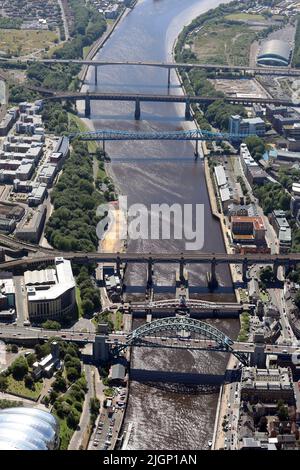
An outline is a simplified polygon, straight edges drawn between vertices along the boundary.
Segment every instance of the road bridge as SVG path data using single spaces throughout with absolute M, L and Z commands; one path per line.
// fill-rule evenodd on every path
M 118 354 L 128 347 L 142 347 L 199 350 L 232 353 L 244 364 L 248 363 L 248 356 L 255 353 L 255 345 L 251 343 L 233 341 L 215 327 L 204 322 L 184 316 L 177 316 L 156 320 L 146 324 L 127 334 L 112 333 L 108 335 L 99 335 L 89 332 L 81 332 L 73 329 L 56 331 L 37 328 L 1 324 L 0 329 L 0 340 L 21 345 L 33 345 L 37 342 L 44 342 L 52 338 L 73 342 L 81 346 L 89 343 L 94 344 L 94 357 L 96 361 L 103 359 L 95 353 L 95 349 L 97 344 L 102 346 L 102 353 L 105 349 L 108 355 L 109 349 L 113 350 L 114 354 Z M 277 345 L 265 345 L 264 354 L 279 355 L 291 355 L 299 352 L 299 346 Z
M 45 58 L 37 59 L 21 59 L 17 61 L 15 59 L 1 58 L 0 63 L 23 64 L 42 63 L 46 65 L 53 65 L 58 64 L 88 66 L 94 67 L 94 81 L 97 86 L 98 82 L 98 67 L 113 66 L 130 66 L 162 68 L 167 70 L 167 82 L 169 87 L 171 83 L 170 71 L 173 69 L 183 70 L 194 69 L 200 69 L 205 70 L 208 72 L 237 74 L 241 74 L 245 76 L 265 75 L 266 76 L 275 76 L 300 77 L 300 69 L 289 67 L 254 67 L 234 65 L 214 64 L 205 63 L 203 64 L 191 62 L 187 63 L 180 62 L 176 63 L 172 62 L 144 61 L 105 61 L 86 59 L 75 59 L 71 60 L 65 59 L 49 59 Z
M 76 252 L 52 252 L 49 249 L 49 253 L 42 253 L 20 259 L 8 261 L 0 263 L 0 270 L 22 271 L 39 266 L 41 264 L 52 264 L 57 256 L 63 257 L 75 263 L 83 264 L 98 263 L 115 263 L 117 272 L 120 272 L 121 264 L 145 264 L 147 267 L 147 282 L 148 286 L 153 285 L 153 278 L 154 266 L 158 264 L 179 264 L 179 280 L 185 282 L 184 269 L 190 264 L 199 264 L 210 265 L 210 282 L 212 286 L 218 285 L 216 269 L 218 265 L 229 264 L 242 265 L 243 280 L 247 283 L 247 272 L 249 267 L 256 264 L 265 266 L 269 264 L 273 266 L 274 275 L 277 277 L 279 267 L 282 266 L 286 269 L 286 274 L 300 263 L 300 253 L 280 254 L 270 254 L 260 253 L 248 254 L 206 253 L 193 251 L 178 253 L 104 253 L 92 252 L 88 253 Z
M 167 94 L 163 95 L 147 94 L 121 93 L 105 93 L 93 92 L 89 93 L 73 92 L 60 92 L 44 98 L 45 102 L 54 101 L 69 101 L 74 102 L 81 101 L 85 101 L 85 116 L 90 118 L 91 112 L 91 101 L 120 101 L 135 102 L 135 109 L 134 116 L 136 120 L 140 119 L 141 113 L 141 102 L 153 102 L 176 103 L 185 103 L 185 118 L 190 121 L 191 115 L 190 105 L 194 103 L 201 105 L 209 105 L 220 99 L 220 97 L 194 96 L 192 95 L 173 95 Z M 288 106 L 298 106 L 300 103 L 296 103 L 292 100 L 285 100 L 276 98 L 246 97 L 239 97 L 225 96 L 224 101 L 233 104 L 238 104 L 247 106 L 251 106 L 255 103 L 263 105 L 270 104 Z

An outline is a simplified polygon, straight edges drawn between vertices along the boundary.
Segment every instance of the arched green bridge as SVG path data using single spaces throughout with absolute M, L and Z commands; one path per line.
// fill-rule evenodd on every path
M 174 316 L 155 320 L 138 327 L 126 336 L 124 335 L 121 340 L 117 337 L 112 339 L 111 348 L 112 355 L 117 355 L 128 347 L 151 347 L 181 349 L 187 349 L 213 351 L 231 353 L 236 356 L 242 364 L 248 365 L 248 355 L 235 349 L 234 342 L 225 334 L 213 326 L 202 321 L 185 316 Z

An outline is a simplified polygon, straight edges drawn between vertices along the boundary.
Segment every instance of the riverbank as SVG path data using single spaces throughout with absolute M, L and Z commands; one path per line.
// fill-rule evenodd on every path
M 121 21 L 131 10 L 130 8 L 124 8 L 123 12 L 122 12 L 114 23 L 108 27 L 108 29 L 104 35 L 95 42 L 91 47 L 86 57 L 85 56 L 85 60 L 93 60 L 96 55 L 99 51 L 104 45 L 111 36 L 114 31 Z M 79 80 L 83 83 L 84 83 L 89 67 L 88 65 L 84 65 L 81 71 L 78 76 Z

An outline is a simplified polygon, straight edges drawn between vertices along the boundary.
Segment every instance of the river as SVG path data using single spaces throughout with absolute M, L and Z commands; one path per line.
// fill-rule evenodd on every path
M 193 144 L 186 142 L 153 142 L 132 142 L 110 143 L 106 148 L 111 158 L 110 171 L 120 193 L 128 196 L 128 204 L 142 203 L 148 206 L 153 203 L 204 204 L 205 215 L 204 224 L 204 252 L 220 252 L 225 250 L 219 223 L 212 216 L 205 182 L 203 162 L 193 160 Z M 130 396 L 125 421 L 134 423 L 132 435 L 129 444 L 129 449 L 201 449 L 207 447 L 207 442 L 212 436 L 218 391 L 209 389 L 193 390 L 162 383 L 155 386 L 132 380 L 130 387 Z M 171 60 L 171 51 L 175 40 L 184 25 L 199 14 L 222 3 L 216 0 L 140 0 L 136 6 L 122 21 L 96 57 L 100 60 L 145 61 L 160 61 Z M 93 102 L 91 118 L 95 128 L 134 130 L 175 130 L 186 128 L 183 105 L 156 103 L 142 103 L 140 122 L 133 119 L 134 103 L 102 102 Z M 198 352 L 155 350 L 136 348 L 133 353 L 132 368 L 143 369 L 223 374 L 228 358 L 216 353 L 211 354 Z M 167 70 L 143 67 L 98 67 L 98 84 L 96 89 L 103 91 L 150 93 L 167 94 Z M 163 252 L 181 251 L 185 249 L 185 240 L 128 240 L 128 251 L 149 252 Z M 161 286 L 156 288 L 157 295 L 174 295 L 175 271 L 169 266 L 155 267 L 157 283 Z M 189 280 L 191 295 L 211 298 L 206 289 L 206 268 L 189 267 Z M 146 272 L 137 267 L 129 272 L 126 280 L 128 295 L 144 291 Z M 218 269 L 220 287 L 217 292 L 218 298 L 232 300 L 233 293 L 229 271 Z M 222 320 L 213 323 L 232 337 L 237 335 L 238 321 Z M 171 93 L 182 93 L 175 72 L 171 72 Z M 90 91 L 94 91 L 93 70 L 89 70 L 85 85 Z M 135 322 L 134 327 L 141 323 Z

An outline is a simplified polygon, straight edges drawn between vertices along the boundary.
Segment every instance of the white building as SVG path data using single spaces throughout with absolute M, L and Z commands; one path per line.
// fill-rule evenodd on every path
M 26 271 L 24 274 L 24 279 L 27 290 L 28 308 L 29 316 L 32 320 L 37 319 L 41 320 L 46 319 L 54 319 L 61 318 L 72 312 L 75 306 L 75 282 L 72 271 L 71 262 L 58 256 L 55 260 L 55 269 L 49 269 L 37 271 Z

